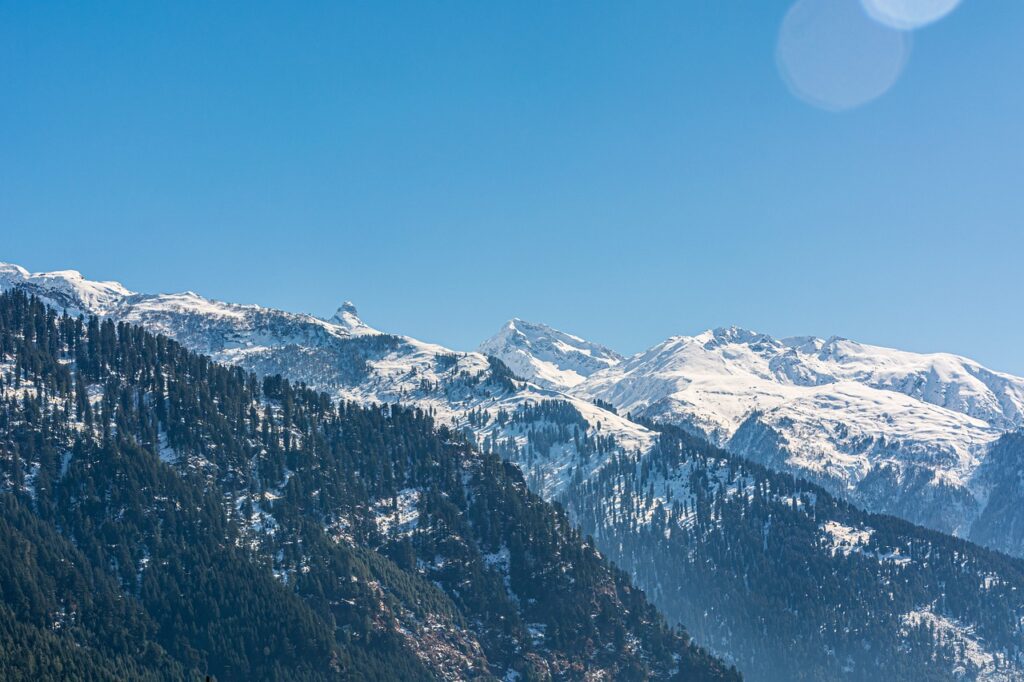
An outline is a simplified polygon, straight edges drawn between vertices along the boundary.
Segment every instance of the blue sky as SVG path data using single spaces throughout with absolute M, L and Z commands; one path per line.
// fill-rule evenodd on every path
M 190 289 L 217 298 L 329 315 L 343 299 L 352 299 L 371 325 L 469 349 L 512 315 L 542 321 L 632 353 L 673 334 L 733 323 L 778 335 L 837 335 L 915 350 L 947 350 L 970 355 L 995 368 L 1024 374 L 1024 6 L 1017 0 L 967 0 L 948 17 L 915 33 L 905 71 L 889 92 L 865 106 L 837 114 L 817 109 L 791 95 L 775 64 L 776 41 L 789 1 L 699 0 L 637 3 L 1 3 L 0 18 L 0 258 L 36 270 L 72 268 L 143 291 Z

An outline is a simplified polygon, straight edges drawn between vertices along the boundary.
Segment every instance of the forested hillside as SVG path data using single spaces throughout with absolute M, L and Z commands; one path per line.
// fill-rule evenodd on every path
M 756 682 L 871 680 L 1024 680 L 1024 561 L 892 517 L 863 512 L 814 485 L 769 470 L 725 452 L 675 427 L 663 427 L 659 445 L 645 458 L 621 456 L 562 497 L 581 525 L 620 566 L 628 569 L 668 617 L 688 623 L 696 640 L 728 655 Z M 1019 451 L 1006 442 L 1006 458 Z
M 626 575 L 610 566 L 559 510 L 528 492 L 518 469 L 478 450 L 419 411 L 395 406 L 340 405 L 302 386 L 221 366 L 135 326 L 59 315 L 21 292 L 0 294 L 0 541 L 7 560 L 0 566 L 0 678 L 13 679 L 189 679 L 208 674 L 220 679 L 578 679 L 601 674 L 614 679 L 734 680 L 739 677 L 670 628 Z

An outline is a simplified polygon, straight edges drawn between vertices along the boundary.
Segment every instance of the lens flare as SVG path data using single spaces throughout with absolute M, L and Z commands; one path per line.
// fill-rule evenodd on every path
M 848 110 L 864 104 L 885 93 L 896 81 L 904 68 L 910 49 L 909 34 L 883 25 L 869 18 L 858 0 L 798 0 L 787 13 L 780 30 L 776 54 L 779 70 L 789 89 L 798 97 L 815 106 L 832 111 Z
M 951 12 L 960 4 L 961 0 L 861 0 L 865 10 L 873 19 L 893 28 L 904 30 L 913 30 L 939 20 Z

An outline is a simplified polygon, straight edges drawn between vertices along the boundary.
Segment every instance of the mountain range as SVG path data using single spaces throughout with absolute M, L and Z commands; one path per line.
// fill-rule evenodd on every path
M 778 339 L 734 327 L 674 338 L 631 357 L 540 324 L 514 319 L 470 353 L 372 329 L 347 302 L 329 319 L 207 299 L 196 294 L 139 294 L 111 282 L 92 282 L 73 271 L 32 274 L 16 265 L 0 265 L 0 289 L 23 291 L 59 311 L 141 326 L 189 349 L 261 376 L 281 375 L 340 401 L 363 405 L 398 403 L 417 408 L 483 450 L 515 463 L 532 491 L 563 506 L 604 554 L 626 569 L 670 620 L 685 624 L 698 642 L 740 667 L 751 681 L 904 679 L 911 668 L 926 679 L 1018 680 L 1024 665 L 1024 575 L 1019 561 L 949 536 L 954 535 L 1018 557 L 1024 552 L 1024 439 L 1019 435 L 1024 409 L 1024 381 L 955 355 L 906 353 L 835 338 Z
M 1024 379 L 985 368 L 975 361 L 948 353 L 919 354 L 863 344 L 840 338 L 801 337 L 782 339 L 735 327 L 710 330 L 694 336 L 676 336 L 632 357 L 616 359 L 605 353 L 607 368 L 576 361 L 595 345 L 580 341 L 572 350 L 562 345 L 556 355 L 549 350 L 564 334 L 535 324 L 525 325 L 515 321 L 481 346 L 496 357 L 516 363 L 525 376 L 580 397 L 598 401 L 643 420 L 680 426 L 722 447 L 777 470 L 793 472 L 871 510 L 893 514 L 938 530 L 980 541 L 1018 556 L 1024 551 L 1023 538 L 1006 522 L 1016 510 L 991 508 L 993 491 L 1005 474 L 1018 473 L 1017 467 L 994 474 L 989 455 L 1002 436 L 1024 426 Z M 551 367 L 567 367 L 586 378 L 557 385 Z

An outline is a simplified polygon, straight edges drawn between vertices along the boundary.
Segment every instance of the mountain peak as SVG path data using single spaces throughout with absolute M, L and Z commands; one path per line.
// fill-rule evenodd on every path
M 0 279 L 15 278 L 25 279 L 29 277 L 30 275 L 29 271 L 22 267 L 16 264 L 3 262 L 0 262 Z
M 541 323 L 532 322 L 515 317 L 505 323 L 497 333 L 479 346 L 479 352 L 499 358 L 511 368 L 513 372 L 546 388 L 565 390 L 579 384 L 592 374 L 617 364 L 622 360 L 622 356 L 607 347 L 591 342 Z
M 581 337 L 562 331 L 543 323 L 526 320 L 519 317 L 513 317 L 507 321 L 500 331 L 493 338 L 506 335 L 510 332 L 518 334 L 520 339 L 527 342 L 549 337 L 572 341 L 577 344 L 591 348 L 599 348 L 608 353 L 617 354 L 601 345 L 587 341 Z
M 342 327 L 349 332 L 354 334 L 367 333 L 376 333 L 373 329 L 367 325 L 359 318 L 356 306 L 351 300 L 345 300 L 339 307 L 332 318 L 329 321 L 334 324 Z
M 738 343 L 748 343 L 763 340 L 771 338 L 762 333 L 735 325 L 724 327 L 719 327 L 711 330 L 711 334 L 716 340 Z

